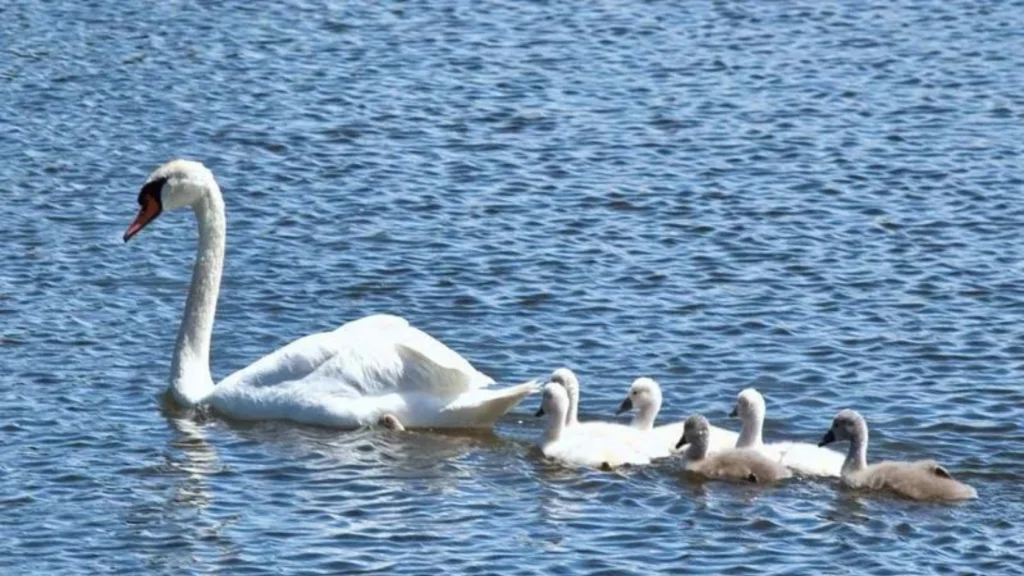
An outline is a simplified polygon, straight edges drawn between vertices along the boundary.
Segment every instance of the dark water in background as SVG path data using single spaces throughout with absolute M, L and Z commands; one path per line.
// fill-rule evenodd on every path
M 337 2 L 173 2 L 157 3 L 13 1 L 0 7 L 0 368 L 0 573 L 129 573 L 644 574 L 657 572 L 810 574 L 1021 573 L 1023 553 L 1024 288 L 1022 264 L 1024 103 L 1024 4 L 1005 2 L 683 3 L 594 2 L 410 4 L 395 8 Z M 768 436 L 816 441 L 837 409 L 856 406 L 872 423 L 872 458 L 937 458 L 980 491 L 981 500 L 951 507 L 848 494 L 829 482 L 795 482 L 767 489 L 689 481 L 670 464 L 614 474 L 558 469 L 531 448 L 540 427 L 531 398 L 489 435 L 346 433 L 284 425 L 189 420 L 161 410 L 161 396 L 189 277 L 196 235 L 189 214 L 168 214 L 126 247 L 119 237 L 134 214 L 137 189 L 152 168 L 176 155 L 200 158 L 215 171 L 225 192 L 229 220 L 227 264 L 214 338 L 214 376 L 221 377 L 296 337 L 374 312 L 397 312 L 443 340 L 504 383 L 517 382 L 567 364 L 582 375 L 587 416 L 609 417 L 634 376 L 656 376 L 666 389 L 665 419 L 702 411 L 720 424 L 740 388 L 756 384 L 769 398 Z

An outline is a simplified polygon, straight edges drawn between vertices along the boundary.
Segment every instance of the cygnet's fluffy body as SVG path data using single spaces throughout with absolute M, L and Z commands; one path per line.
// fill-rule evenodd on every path
M 546 457 L 571 465 L 601 468 L 613 468 L 628 464 L 646 464 L 650 462 L 649 456 L 641 449 L 629 442 L 615 436 L 595 435 L 578 426 L 572 427 L 566 426 L 565 420 L 569 409 L 569 400 L 565 389 L 559 384 L 550 381 L 544 388 L 541 408 L 537 411 L 537 416 L 547 415 L 548 419 L 546 429 L 539 443 L 540 448 Z
M 634 386 L 630 386 L 630 406 L 627 410 L 636 409 L 638 412 L 629 426 L 613 422 L 592 421 L 581 422 L 578 417 L 580 409 L 580 381 L 569 368 L 560 368 L 552 373 L 550 380 L 563 386 L 569 399 L 569 410 L 565 417 L 565 424 L 570 427 L 579 426 L 595 436 L 615 438 L 629 442 L 641 448 L 652 458 L 664 458 L 675 453 L 676 442 L 683 433 L 683 422 L 654 426 L 654 420 L 662 407 L 662 391 L 655 381 L 649 378 L 639 378 L 634 384 L 640 383 L 639 388 L 646 388 L 643 397 L 633 397 Z M 737 435 L 733 431 L 712 425 L 711 430 L 710 449 L 712 453 L 735 446 Z M 620 408 L 620 414 L 627 404 L 624 400 Z
M 849 450 L 842 468 L 841 477 L 843 484 L 854 489 L 879 490 L 888 490 L 908 498 L 916 500 L 955 501 L 977 498 L 977 491 L 972 487 L 955 480 L 945 468 L 931 460 L 907 462 L 885 461 L 869 465 L 866 460 L 868 440 L 868 427 L 862 415 L 852 410 L 843 410 L 835 417 L 829 430 L 822 439 L 819 446 L 839 441 L 849 441 Z
M 762 439 L 762 432 L 766 409 L 763 396 L 754 388 L 748 388 L 739 393 L 736 404 L 731 416 L 741 418 L 741 431 L 734 447 L 757 450 L 769 458 L 782 464 L 795 473 L 804 476 L 839 477 L 844 459 L 843 454 L 808 443 L 784 442 L 765 444 Z
M 568 401 L 565 423 L 567 430 L 572 430 L 574 434 L 585 434 L 595 438 L 602 438 L 619 443 L 627 444 L 637 451 L 645 453 L 649 458 L 662 458 L 672 455 L 671 445 L 652 442 L 652 436 L 637 428 L 616 422 L 594 421 L 580 422 L 578 418 L 579 396 L 579 382 L 575 374 L 568 368 L 559 368 L 552 373 L 549 382 L 559 385 L 565 390 Z
M 687 470 L 710 478 L 735 480 L 760 483 L 776 482 L 790 477 L 789 470 L 777 462 L 766 457 L 756 450 L 731 448 L 712 454 L 708 453 L 709 437 L 709 424 L 706 418 L 700 415 L 692 415 L 684 423 L 684 433 L 678 441 L 679 446 L 688 445 L 685 451 L 685 466 Z

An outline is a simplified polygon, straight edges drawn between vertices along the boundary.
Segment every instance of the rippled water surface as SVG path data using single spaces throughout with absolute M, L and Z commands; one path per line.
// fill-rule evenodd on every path
M 1024 172 L 1024 5 L 1010 2 L 563 2 L 358 4 L 343 2 L 14 2 L 0 7 L 0 239 L 0 573 L 438 574 L 449 573 L 555 574 L 744 573 L 813 574 L 1020 573 L 1024 564 L 1024 277 Z M 188 213 L 167 214 L 126 246 L 119 238 L 136 211 L 136 191 L 151 170 L 176 155 L 202 159 L 224 188 L 228 214 L 227 263 L 214 337 L 213 372 L 219 378 L 295 338 L 374 312 L 401 313 L 504 383 L 518 382 L 568 364 L 582 376 L 585 416 L 609 418 L 634 376 L 653 375 L 666 389 L 665 421 L 701 411 L 722 426 L 737 391 L 754 384 L 768 397 L 769 437 L 815 441 L 839 408 L 856 407 L 872 424 L 871 458 L 936 458 L 980 491 L 980 501 L 948 506 L 848 493 L 831 482 L 796 481 L 769 488 L 692 481 L 671 463 L 614 473 L 559 468 L 535 452 L 537 397 L 530 398 L 487 434 L 352 432 L 187 416 L 161 399 L 194 254 L 195 228 Z

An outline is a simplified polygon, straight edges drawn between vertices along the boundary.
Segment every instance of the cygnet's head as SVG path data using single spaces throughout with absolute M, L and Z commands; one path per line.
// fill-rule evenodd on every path
M 405 428 L 396 416 L 390 413 L 386 413 L 381 415 L 378 419 L 378 425 L 385 428 L 395 431 L 404 431 Z
M 736 404 L 733 410 L 730 414 L 731 417 L 739 417 L 743 422 L 747 422 L 763 420 L 765 412 L 765 404 L 764 399 L 760 393 L 754 388 L 746 388 L 738 394 Z
M 546 415 L 553 419 L 564 419 L 569 403 L 568 396 L 565 390 L 560 384 L 553 382 L 549 382 L 544 386 L 541 406 L 534 415 L 538 417 Z
M 165 211 L 188 206 L 194 206 L 216 184 L 211 171 L 198 161 L 186 160 L 173 160 L 157 168 L 147 179 L 141 188 L 138 195 L 139 211 L 135 219 L 125 232 L 123 238 L 125 243 Z
M 819 447 L 824 446 L 833 442 L 852 440 L 859 438 L 863 440 L 867 438 L 867 427 L 866 422 L 862 415 L 856 411 L 849 409 L 845 409 L 838 413 L 834 418 L 831 426 L 818 444 Z
M 684 430 L 682 436 L 676 445 L 677 449 L 686 444 L 705 444 L 708 440 L 710 424 L 704 416 L 700 415 L 691 415 L 684 421 Z
M 551 375 L 549 379 L 549 383 L 555 383 L 561 385 L 568 393 L 579 392 L 579 382 L 573 371 L 568 368 L 563 367 L 555 370 Z
M 647 407 L 656 405 L 660 408 L 662 397 L 660 387 L 656 381 L 647 377 L 642 377 L 636 379 L 631 385 L 627 396 L 622 402 L 615 414 L 620 414 L 635 409 L 642 412 Z

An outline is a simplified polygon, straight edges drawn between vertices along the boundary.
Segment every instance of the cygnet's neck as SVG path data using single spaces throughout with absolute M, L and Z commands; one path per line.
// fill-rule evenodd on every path
M 223 199 L 218 185 L 212 179 L 205 187 L 206 193 L 201 195 L 193 206 L 198 225 L 198 248 L 184 313 L 176 341 L 171 371 L 171 389 L 177 401 L 186 406 L 193 406 L 202 402 L 212 393 L 214 386 L 210 369 L 209 356 L 212 332 L 224 261 L 226 224 Z
M 574 386 L 570 385 L 566 389 L 569 401 L 569 404 L 565 419 L 565 426 L 573 426 L 578 424 L 578 414 L 580 393 L 578 384 Z
M 764 417 L 764 411 L 750 410 L 744 412 L 741 416 L 741 431 L 736 444 L 736 448 L 751 448 L 760 446 L 763 442 L 762 437 L 762 433 Z
M 644 402 L 638 409 L 631 423 L 632 427 L 645 431 L 652 431 L 661 406 L 661 399 L 654 395 L 649 402 Z
M 685 454 L 685 459 L 692 461 L 699 461 L 704 459 L 707 455 L 709 444 L 708 434 L 698 434 L 696 438 L 691 442 L 689 444 Z
M 866 455 L 868 440 L 868 433 L 866 425 L 862 424 L 850 439 L 848 452 L 840 473 L 844 476 L 863 470 L 867 466 Z
M 543 442 L 545 446 L 551 443 L 558 441 L 567 425 L 566 422 L 568 417 L 565 411 L 553 411 L 549 417 L 547 426 L 544 433 Z

